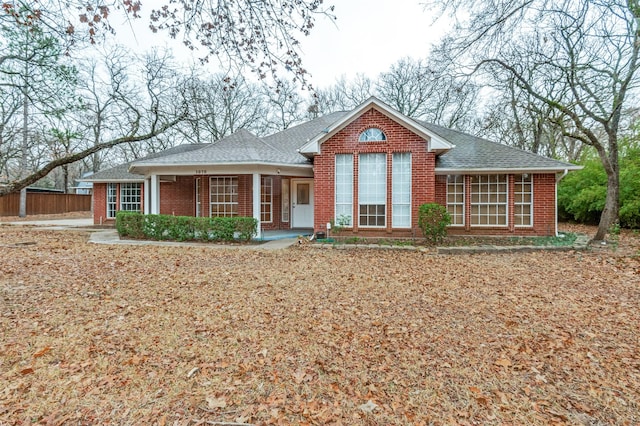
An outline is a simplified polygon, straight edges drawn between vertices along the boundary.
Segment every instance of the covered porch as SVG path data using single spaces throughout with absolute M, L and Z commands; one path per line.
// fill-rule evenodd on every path
M 143 187 L 144 198 L 143 211 L 146 214 L 163 214 L 201 217 L 238 216 L 253 217 L 258 223 L 256 240 L 271 240 L 313 234 L 314 207 L 313 178 L 309 176 L 310 168 L 272 168 L 251 173 L 237 167 L 217 167 L 209 169 L 196 170 L 195 174 L 181 174 L 176 170 L 164 170 L 160 173 L 150 173 L 145 176 Z

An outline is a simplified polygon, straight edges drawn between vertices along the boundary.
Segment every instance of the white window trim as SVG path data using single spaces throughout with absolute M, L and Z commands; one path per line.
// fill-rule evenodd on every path
M 391 207 L 391 214 L 392 228 L 397 229 L 410 229 L 412 226 L 412 186 L 413 182 L 412 165 L 413 157 L 411 152 L 398 152 L 392 154 L 392 181 L 391 188 L 392 186 Z M 408 155 L 409 159 L 408 166 L 409 174 L 408 172 L 409 180 L 409 199 L 408 203 L 394 203 L 393 198 L 394 174 L 394 166 L 395 162 L 393 157 L 396 155 Z M 408 213 L 409 222 L 408 226 L 396 226 L 393 221 L 394 219 L 394 206 L 400 206 L 409 205 L 409 215 Z
M 260 215 L 261 219 L 261 223 L 273 223 L 273 181 L 272 177 L 267 176 L 262 178 L 261 185 Z M 268 205 L 270 207 L 268 220 L 263 220 L 263 215 L 265 211 L 263 207 Z M 267 186 L 269 189 L 269 201 L 267 202 L 263 201 L 263 196 L 266 195 L 262 192 Z
M 338 156 L 347 156 L 350 158 L 351 168 L 351 183 L 350 181 L 351 189 L 351 199 L 350 203 L 338 203 L 337 199 L 338 191 L 338 187 L 337 168 L 334 168 L 334 219 L 335 223 L 339 223 L 340 218 L 338 214 L 338 205 L 344 205 L 342 206 L 350 205 L 350 213 L 349 215 L 350 219 L 350 223 L 345 227 L 353 227 L 354 220 L 353 216 L 354 194 L 354 186 L 353 182 L 354 170 L 354 158 L 353 154 L 336 154 L 334 159 L 335 163 L 333 164 L 337 165 L 337 160 Z
M 358 163 L 358 205 L 357 203 L 358 224 L 359 228 L 368 229 L 386 229 L 388 212 L 387 197 L 388 192 L 387 183 L 388 178 L 387 167 L 388 167 L 387 162 L 388 161 L 386 153 L 360 153 Z M 362 162 L 361 160 L 363 156 L 367 156 L 369 155 L 380 155 L 384 160 L 385 169 L 384 181 L 385 191 L 384 189 L 385 199 L 383 204 L 362 204 L 360 200 L 361 188 L 362 187 L 361 182 L 362 173 L 361 172 Z M 362 225 L 361 220 L 361 206 L 363 205 L 371 206 L 372 205 L 384 205 L 385 209 L 384 214 L 384 225 Z
M 216 181 L 220 179 L 235 179 L 237 184 L 236 186 L 239 193 L 239 180 L 238 176 L 211 176 L 209 183 L 209 217 L 215 217 L 211 215 L 213 214 L 212 209 L 213 205 L 220 205 L 218 204 L 227 205 L 237 205 L 236 211 L 238 211 L 239 205 L 239 194 L 235 194 L 237 197 L 235 202 L 223 202 L 221 203 L 217 202 L 213 202 L 211 195 L 212 188 L 213 188 L 212 182 L 215 178 Z M 216 216 L 219 217 L 235 217 L 239 215 L 239 213 L 231 214 L 227 215 L 226 213 L 222 216 Z
M 504 203 L 478 202 L 474 203 L 471 198 L 469 205 L 471 210 L 470 218 L 471 226 L 479 228 L 505 228 L 509 226 L 509 175 L 503 174 L 491 174 L 487 175 L 473 175 L 469 178 L 472 180 L 474 176 L 500 176 L 505 178 L 506 182 L 506 197 Z M 472 210 L 474 205 L 481 205 L 485 206 L 496 205 L 498 206 L 503 205 L 505 206 L 505 224 L 474 224 L 472 218 L 473 220 L 474 215 Z M 471 189 L 473 188 L 473 180 L 470 184 Z M 473 197 L 473 190 L 471 191 L 471 197 Z
M 139 212 L 141 211 L 142 193 L 142 185 L 139 183 L 131 183 L 121 183 L 119 190 L 120 194 L 119 211 L 128 211 Z M 137 205 L 137 209 L 125 208 L 125 206 L 129 207 Z M 137 197 L 137 201 L 128 201 L 133 197 Z M 132 195 L 131 191 L 136 191 L 138 192 Z M 124 193 L 125 190 L 130 192 L 124 195 Z
M 201 178 L 195 178 L 194 180 L 195 186 L 194 190 L 195 206 L 195 217 L 199 217 L 202 215 L 201 204 L 200 190 L 201 182 Z
M 446 191 L 446 195 L 445 193 L 446 198 L 445 209 L 450 205 L 457 206 L 462 206 L 462 224 L 452 224 L 448 226 L 453 227 L 461 227 L 465 226 L 466 222 L 466 180 L 465 175 L 447 175 L 445 181 Z M 462 180 L 461 184 L 462 188 L 462 203 L 449 203 L 449 184 L 448 177 L 451 176 L 459 176 Z M 456 181 L 456 187 L 458 184 Z
M 514 227 L 521 228 L 530 228 L 534 226 L 534 182 L 533 175 L 529 174 L 531 189 L 531 199 L 530 203 L 515 203 L 515 184 L 517 183 L 514 175 L 514 210 L 516 205 L 530 205 L 530 224 L 526 225 L 521 225 L 515 224 Z M 514 222 L 518 223 L 517 222 L 514 215 Z M 524 174 L 520 174 L 521 177 Z M 515 215 L 515 210 L 514 213 Z
M 282 194 L 281 203 L 281 221 L 284 223 L 289 223 L 290 219 L 290 182 L 288 178 L 283 178 L 281 181 L 281 196 Z
M 106 215 L 107 219 L 115 219 L 118 209 L 117 195 L 118 193 L 118 185 L 115 183 L 107 183 L 106 194 Z M 113 210 L 113 215 L 109 215 L 111 210 Z M 110 205 L 112 205 L 114 209 L 110 209 Z M 111 201 L 110 196 L 114 196 Z M 109 193 L 112 189 L 112 194 Z
M 383 130 L 377 127 L 369 127 L 360 133 L 358 138 L 358 142 L 362 143 L 377 142 L 385 142 L 387 141 L 387 137 Z M 371 131 L 377 131 L 380 136 L 381 134 L 381 139 L 369 139 Z

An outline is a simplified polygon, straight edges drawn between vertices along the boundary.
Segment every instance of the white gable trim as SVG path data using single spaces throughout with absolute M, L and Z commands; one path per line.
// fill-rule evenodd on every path
M 429 141 L 428 150 L 440 153 L 452 149 L 454 145 L 440 136 L 432 132 L 420 124 L 385 104 L 375 97 L 371 97 L 366 101 L 326 129 L 322 133 L 311 139 L 297 151 L 300 153 L 307 156 L 319 154 L 321 144 L 335 135 L 368 110 L 373 109 L 379 112 L 402 125 L 414 133 Z

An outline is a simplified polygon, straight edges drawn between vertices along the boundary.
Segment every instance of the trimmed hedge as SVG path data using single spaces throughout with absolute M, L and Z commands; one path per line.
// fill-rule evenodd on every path
M 186 241 L 224 242 L 239 241 L 250 241 L 257 233 L 257 219 L 250 217 L 198 217 L 146 214 L 134 212 L 119 211 L 116 216 L 116 228 L 120 236 L 139 239 Z

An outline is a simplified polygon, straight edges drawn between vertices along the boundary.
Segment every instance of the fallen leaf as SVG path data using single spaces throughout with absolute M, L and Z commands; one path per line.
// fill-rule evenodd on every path
M 41 357 L 47 353 L 52 350 L 51 346 L 47 346 L 45 347 L 39 351 L 33 354 L 33 357 L 36 358 Z
M 20 371 L 21 374 L 24 375 L 29 374 L 34 372 L 34 369 L 32 367 L 28 367 L 21 370 Z

